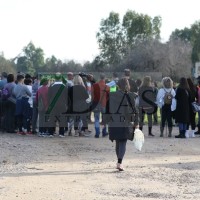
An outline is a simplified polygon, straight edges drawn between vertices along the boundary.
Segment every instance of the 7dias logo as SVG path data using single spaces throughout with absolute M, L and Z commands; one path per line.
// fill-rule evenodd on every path
M 38 102 L 39 120 L 41 126 L 48 127 L 54 127 L 55 123 L 59 123 L 61 126 L 66 127 L 68 122 L 73 119 L 76 122 L 83 119 L 86 120 L 90 119 L 91 112 L 92 113 L 98 112 L 102 114 L 102 119 L 105 120 L 109 118 L 109 121 L 115 121 L 117 117 L 119 122 L 123 122 L 127 117 L 131 117 L 131 121 L 134 121 L 135 115 L 137 115 L 140 107 L 137 102 L 139 98 L 139 105 L 141 100 L 149 107 L 148 114 L 152 114 L 156 112 L 157 108 L 155 101 L 155 93 L 153 85 L 148 88 L 147 90 L 143 91 L 139 94 L 139 89 L 145 74 L 141 73 L 128 73 L 124 72 L 118 72 L 100 73 L 70 72 L 63 74 L 59 73 L 41 73 L 38 78 L 40 84 L 37 102 Z M 161 74 L 153 72 L 155 80 L 161 80 Z M 120 84 L 120 79 L 124 79 L 127 81 L 127 85 Z M 45 95 L 42 93 L 45 92 Z

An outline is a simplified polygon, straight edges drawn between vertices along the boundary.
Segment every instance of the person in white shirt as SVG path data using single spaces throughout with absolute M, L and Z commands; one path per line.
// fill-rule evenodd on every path
M 161 110 L 161 120 L 160 133 L 160 137 L 163 137 L 164 128 L 165 126 L 165 122 L 167 121 L 169 132 L 168 137 L 172 137 L 172 125 L 173 127 L 172 120 L 172 111 L 174 111 L 176 106 L 175 93 L 174 89 L 173 88 L 173 82 L 170 77 L 164 77 L 162 80 L 163 87 L 162 88 L 158 90 L 158 93 L 156 98 L 156 102 L 158 106 Z

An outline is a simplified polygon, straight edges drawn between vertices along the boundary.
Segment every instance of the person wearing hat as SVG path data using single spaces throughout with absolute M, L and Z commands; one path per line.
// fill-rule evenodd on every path
M 64 137 L 64 127 L 66 126 L 66 122 L 63 117 L 65 116 L 63 114 L 67 112 L 68 106 L 68 88 L 62 81 L 63 79 L 61 73 L 57 72 L 55 75 L 55 82 L 51 85 L 50 86 L 48 90 L 48 107 L 46 113 L 47 116 L 49 117 L 48 122 L 49 131 L 50 137 L 53 137 L 53 133 L 55 129 L 56 125 L 56 122 L 58 122 L 59 126 L 59 135 L 60 137 Z

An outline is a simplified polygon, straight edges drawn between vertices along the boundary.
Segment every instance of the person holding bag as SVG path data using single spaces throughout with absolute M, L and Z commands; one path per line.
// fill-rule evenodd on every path
M 123 171 L 122 163 L 126 150 L 127 139 L 128 140 L 133 140 L 133 134 L 134 130 L 130 131 L 130 127 L 131 125 L 133 129 L 135 128 L 139 128 L 138 123 L 138 113 L 135 107 L 134 97 L 135 99 L 134 93 L 130 93 L 130 86 L 128 81 L 127 78 L 123 78 L 118 81 L 118 90 L 115 92 L 109 94 L 109 97 L 106 109 L 105 119 L 104 120 L 108 122 L 109 134 L 109 138 L 113 143 L 114 139 L 116 143 L 115 149 L 117 157 L 117 164 L 116 169 L 120 170 L 118 171 Z M 130 123 L 133 122 L 133 125 Z

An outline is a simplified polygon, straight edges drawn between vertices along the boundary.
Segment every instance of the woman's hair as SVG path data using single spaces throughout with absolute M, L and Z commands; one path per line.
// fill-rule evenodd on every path
M 14 82 L 14 75 L 12 74 L 8 74 L 7 79 L 8 84 L 9 83 Z
M 32 79 L 30 78 L 25 78 L 24 80 L 24 84 L 27 85 L 28 85 L 32 84 Z
M 85 85 L 82 78 L 80 77 L 82 76 L 77 75 L 75 76 L 73 81 L 74 85 L 81 85 L 85 87 Z
M 190 90 L 192 95 L 193 95 L 194 98 L 196 94 L 196 89 L 194 84 L 191 78 L 187 78 L 187 80 L 189 87 Z
M 178 87 L 184 89 L 190 90 L 188 82 L 186 78 L 185 77 L 181 77 L 183 78 L 180 78 L 179 85 Z
M 162 80 L 163 87 L 168 89 L 169 88 L 173 88 L 173 82 L 171 78 L 169 77 L 164 77 Z
M 195 87 L 193 82 L 191 78 L 187 78 L 187 81 L 190 89 L 194 89 Z
M 142 83 L 142 80 L 141 79 L 137 79 L 135 82 L 138 88 L 139 87 L 140 87 Z
M 145 76 L 143 79 L 141 86 L 142 87 L 143 86 L 147 87 L 151 86 L 151 77 L 149 76 Z
M 130 85 L 128 79 L 124 77 L 125 78 L 121 78 L 118 82 L 117 84 L 120 90 L 129 92 L 130 90 Z

